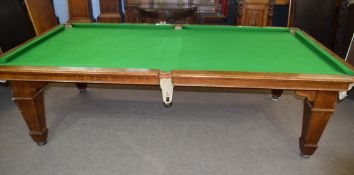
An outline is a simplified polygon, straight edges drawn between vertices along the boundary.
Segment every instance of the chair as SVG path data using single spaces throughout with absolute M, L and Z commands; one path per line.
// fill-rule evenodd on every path
M 51 0 L 25 0 L 25 3 L 34 28 L 37 35 L 39 35 L 59 24 L 53 8 Z

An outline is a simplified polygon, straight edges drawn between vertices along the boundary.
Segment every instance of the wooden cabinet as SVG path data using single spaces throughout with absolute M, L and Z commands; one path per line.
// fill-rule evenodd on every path
M 68 0 L 69 18 L 69 22 L 90 22 L 94 21 L 94 19 L 92 13 L 92 7 L 91 0 Z
M 237 25 L 248 26 L 270 26 L 272 22 L 273 9 L 274 7 L 275 1 L 273 0 L 239 0 L 237 5 L 238 7 L 236 21 L 237 21 Z
M 120 23 L 121 21 L 121 16 L 119 12 L 119 4 L 118 0 L 100 0 L 100 8 L 101 14 L 97 17 L 98 22 L 107 23 Z

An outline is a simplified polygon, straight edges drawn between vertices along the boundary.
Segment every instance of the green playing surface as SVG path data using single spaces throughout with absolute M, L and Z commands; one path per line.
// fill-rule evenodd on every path
M 155 25 L 111 24 L 74 24 L 72 28 L 65 29 L 61 26 L 25 45 L 11 53 L 7 54 L 0 59 L 0 65 L 23 66 L 45 66 L 78 67 L 125 68 L 159 69 L 163 71 L 180 70 L 202 70 L 225 71 L 261 72 L 274 72 L 289 73 L 354 75 L 353 71 L 340 62 L 307 38 L 299 30 L 293 36 L 287 28 L 263 28 L 220 26 L 184 26 L 182 30 L 176 30 L 170 25 L 159 26 Z

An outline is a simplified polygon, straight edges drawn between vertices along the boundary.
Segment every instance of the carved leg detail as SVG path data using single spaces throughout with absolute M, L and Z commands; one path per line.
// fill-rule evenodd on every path
M 87 86 L 87 83 L 76 83 L 77 88 L 81 91 L 79 92 L 86 92 L 88 84 Z
M 283 90 L 277 90 L 273 89 L 271 90 L 272 94 L 272 99 L 276 101 L 278 101 L 280 98 L 283 92 Z
M 19 108 L 26 123 L 30 131 L 29 133 L 33 140 L 40 145 L 44 145 L 47 141 L 48 129 L 46 125 L 44 99 L 43 89 L 47 83 L 41 82 L 36 82 L 16 81 L 12 81 L 11 84 L 13 92 L 13 99 L 16 103 Z
M 316 150 L 318 146 L 318 142 L 330 118 L 334 111 L 338 93 L 336 92 L 330 92 L 322 91 L 316 92 L 310 91 L 307 93 L 297 93 L 303 95 L 304 95 L 308 98 L 305 99 L 304 108 L 302 131 L 301 137 L 299 139 L 299 143 L 301 154 L 305 157 L 310 157 Z

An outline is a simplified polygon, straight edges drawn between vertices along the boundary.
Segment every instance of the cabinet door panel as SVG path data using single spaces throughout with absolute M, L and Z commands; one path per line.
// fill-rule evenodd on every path
M 121 21 L 121 16 L 119 10 L 119 5 L 118 0 L 100 0 L 100 12 L 101 12 L 97 19 L 99 21 L 97 22 L 108 23 L 120 23 Z
M 92 7 L 91 0 L 68 0 L 69 18 L 70 16 L 69 22 L 90 22 L 94 21 L 92 14 Z
M 245 17 L 243 20 L 241 25 L 256 26 L 263 26 L 267 24 L 265 22 L 268 20 L 264 17 L 267 17 L 267 10 L 265 6 L 261 5 L 249 5 L 243 10 L 245 10 L 244 15 L 245 13 Z
M 240 0 L 238 6 L 238 8 L 237 25 L 248 26 L 267 26 L 271 24 L 271 19 L 273 7 L 274 5 L 273 0 Z

